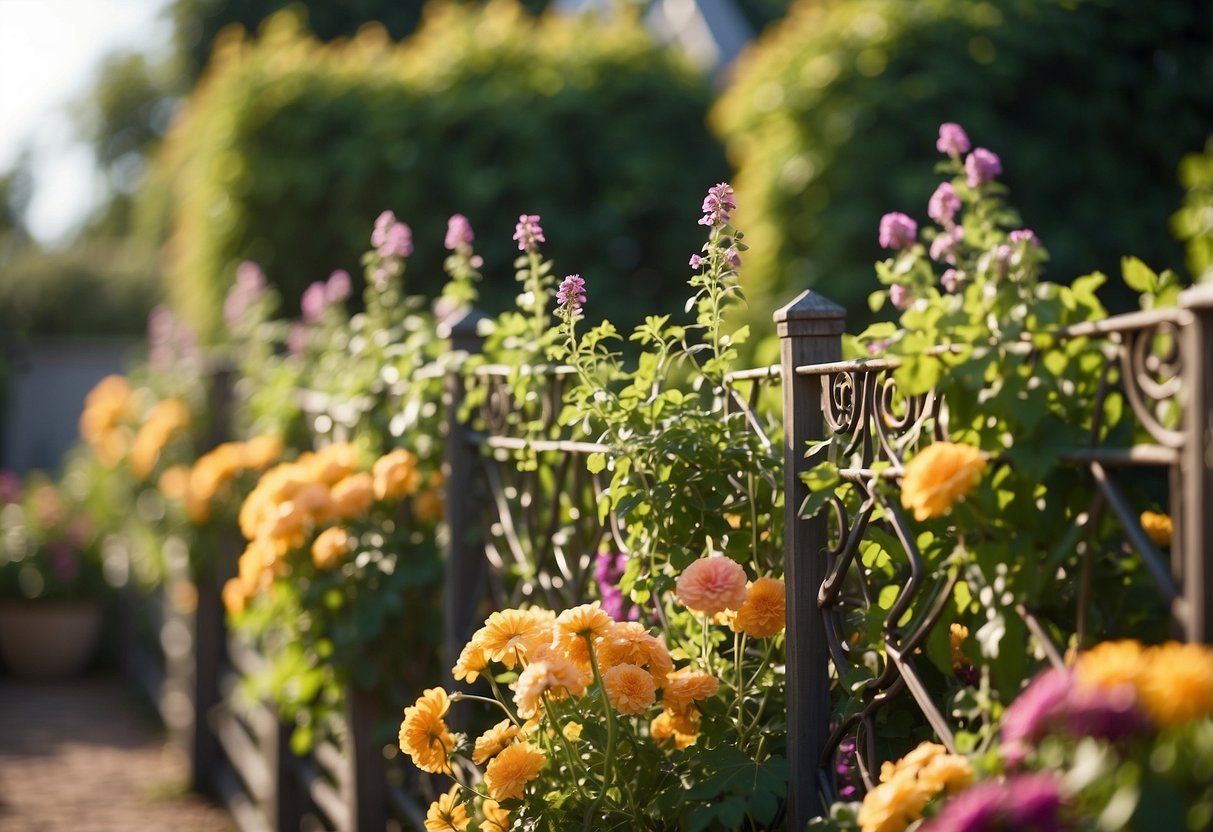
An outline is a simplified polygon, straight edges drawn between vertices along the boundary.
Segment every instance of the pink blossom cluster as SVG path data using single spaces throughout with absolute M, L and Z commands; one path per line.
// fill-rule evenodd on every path
M 409 226 L 402 222 L 398 221 L 394 213 L 389 210 L 381 213 L 376 220 L 371 237 L 371 243 L 381 257 L 392 257 L 405 258 L 412 254 L 413 248 L 412 234 Z

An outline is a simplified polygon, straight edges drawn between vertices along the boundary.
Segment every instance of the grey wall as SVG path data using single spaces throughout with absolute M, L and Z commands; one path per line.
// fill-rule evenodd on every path
M 3 431 L 0 444 L 0 467 L 21 472 L 32 469 L 57 470 L 65 453 L 77 440 L 79 419 L 85 395 L 101 378 L 113 373 L 121 373 L 128 360 L 142 348 L 138 339 L 57 339 L 35 341 L 17 346 L 8 359 L 12 367 L 6 410 L 0 419 Z

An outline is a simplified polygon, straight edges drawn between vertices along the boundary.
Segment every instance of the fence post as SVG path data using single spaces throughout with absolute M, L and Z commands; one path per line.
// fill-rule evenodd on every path
M 473 630 L 480 591 L 485 579 L 485 560 L 480 507 L 474 496 L 478 458 L 469 438 L 470 427 L 459 418 L 466 391 L 463 365 L 459 363 L 450 370 L 445 379 L 444 402 L 447 433 L 445 444 L 445 512 L 449 538 L 445 568 L 443 609 L 444 623 L 444 659 L 446 671 L 453 667 L 465 642 Z M 478 354 L 483 350 L 484 338 L 478 333 L 479 323 L 487 317 L 475 308 L 462 310 L 442 323 L 439 333 L 448 339 L 452 353 Z
M 1209 511 L 1213 503 L 1213 284 L 1205 283 L 1193 287 L 1180 294 L 1180 305 L 1192 312 L 1193 320 L 1185 329 L 1183 376 L 1183 388 L 1187 397 L 1185 404 L 1186 438 L 1181 464 L 1183 487 L 1183 508 L 1179 538 L 1182 548 L 1184 579 L 1183 585 L 1188 616 L 1186 638 L 1191 641 L 1213 644 L 1213 511 Z
M 209 714 L 221 702 L 220 677 L 226 657 L 226 628 L 221 593 L 225 580 L 235 575 L 238 546 L 230 534 L 218 533 L 212 539 L 211 558 L 194 577 L 197 589 L 197 603 L 194 622 L 193 723 L 190 729 L 190 779 L 193 790 L 212 796 L 217 793 L 215 779 L 220 753 L 219 741 L 210 724 Z M 228 439 L 231 426 L 232 392 L 232 369 L 225 364 L 219 362 L 208 369 L 211 424 L 207 444 L 208 450 Z
M 821 755 L 828 737 L 831 710 L 827 643 L 817 601 L 827 564 L 823 552 L 827 544 L 828 531 L 825 513 L 807 521 L 799 517 L 799 509 L 809 492 L 799 476 L 810 467 L 805 457 L 808 442 L 824 438 L 821 381 L 815 377 L 797 377 L 796 367 L 838 361 L 841 357 L 841 335 L 845 326 L 845 309 L 809 289 L 773 314 L 779 338 L 783 382 L 785 531 L 784 562 L 787 598 L 786 617 L 786 661 L 787 745 L 790 771 L 788 789 L 788 830 L 802 830 L 809 819 L 823 813 L 817 776 Z
M 346 690 L 346 713 L 349 735 L 347 753 L 349 793 L 349 830 L 385 830 L 387 823 L 387 772 L 381 744 L 376 740 L 376 728 L 382 707 L 375 696 L 351 683 Z

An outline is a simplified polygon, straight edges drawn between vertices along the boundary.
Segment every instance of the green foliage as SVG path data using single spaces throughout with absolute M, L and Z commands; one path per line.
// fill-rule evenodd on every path
M 1193 279 L 1206 282 L 1213 279 L 1213 136 L 1206 143 L 1204 153 L 1194 153 L 1185 157 L 1180 168 L 1180 179 L 1187 191 L 1182 208 L 1172 217 L 1172 227 L 1177 237 L 1188 244 L 1187 265 Z
M 149 313 L 161 295 L 153 251 L 134 242 L 126 243 L 87 239 L 64 251 L 43 252 L 31 247 L 24 248 L 0 272 L 0 330 L 24 334 L 49 335 L 140 335 L 144 333 Z
M 282 292 L 286 308 L 293 308 L 305 284 L 352 260 L 365 245 L 365 227 L 386 208 L 413 226 L 418 252 L 413 266 L 419 292 L 437 295 L 442 259 L 437 253 L 446 216 L 460 211 L 483 233 L 504 238 L 519 212 L 548 215 L 553 255 L 614 286 L 612 309 L 623 314 L 665 296 L 659 270 L 681 269 L 695 238 L 679 231 L 698 192 L 724 168 L 720 151 L 702 123 L 710 92 L 673 55 L 656 47 L 632 18 L 532 18 L 506 0 L 479 10 L 442 4 L 433 8 L 414 37 L 395 47 L 371 30 L 348 42 L 324 46 L 300 33 L 296 19 L 280 15 L 269 20 L 255 43 L 234 37 L 223 40 L 203 81 L 188 103 L 158 162 L 159 175 L 172 188 L 173 258 L 167 274 L 174 302 L 214 335 L 218 303 L 240 259 L 257 260 Z M 509 281 L 496 280 L 509 262 L 496 253 L 485 259 L 487 305 L 503 307 Z
M 783 22 L 771 28 L 743 59 L 712 117 L 738 171 L 739 219 L 750 231 L 755 250 L 748 272 L 755 318 L 807 285 L 820 290 L 862 323 L 861 300 L 866 294 L 865 264 L 877 256 L 877 220 L 888 209 L 920 214 L 936 125 L 960 122 L 979 145 L 1000 148 L 1010 187 L 1052 256 L 1051 273 L 1061 280 L 1096 270 L 1111 271 L 1130 250 L 1149 262 L 1177 268 L 1182 253 L 1167 235 L 1164 219 L 1180 201 L 1175 172 L 1182 155 L 1200 147 L 1213 120 L 1213 52 L 1209 48 L 1208 4 L 1201 0 L 1175 0 L 1146 4 L 1131 0 L 1004 0 L 994 2 L 871 0 L 801 0 Z M 1108 298 L 1114 308 L 1127 308 L 1133 301 L 1122 289 Z

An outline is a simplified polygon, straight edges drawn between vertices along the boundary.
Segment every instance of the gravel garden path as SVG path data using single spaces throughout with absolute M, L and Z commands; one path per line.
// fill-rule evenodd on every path
M 100 677 L 61 683 L 33 683 L 0 676 L 0 832 L 128 832 L 223 832 L 233 827 L 224 811 L 185 791 L 186 765 L 182 753 L 167 745 L 148 714 L 141 713 L 134 697 L 118 681 Z

